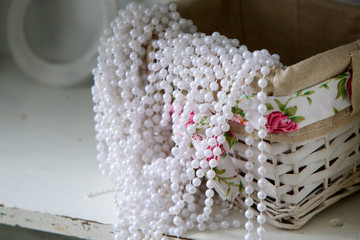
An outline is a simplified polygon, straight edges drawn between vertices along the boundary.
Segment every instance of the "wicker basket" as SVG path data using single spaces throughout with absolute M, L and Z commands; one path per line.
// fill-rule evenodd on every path
M 269 146 L 265 152 L 268 160 L 263 164 L 267 170 L 265 191 L 268 197 L 263 201 L 267 207 L 264 213 L 269 224 L 283 229 L 299 229 L 317 213 L 341 199 L 360 189 L 360 104 L 347 111 L 356 110 L 357 116 L 344 119 L 345 124 L 338 124 L 334 127 L 318 129 L 315 134 L 305 134 L 301 137 L 295 136 L 285 139 L 281 137 L 269 138 L 276 140 L 267 141 Z M 348 13 L 352 11 L 354 15 L 358 14 L 360 8 L 350 7 L 340 3 L 335 4 L 326 0 L 321 1 L 302 3 L 317 13 L 326 6 L 332 11 L 316 14 L 304 10 L 302 18 L 293 19 L 292 15 L 299 14 L 293 4 L 286 1 L 278 1 L 270 6 L 264 1 L 215 1 L 193 0 L 191 1 L 177 1 L 181 15 L 194 21 L 202 32 L 211 33 L 215 30 L 232 37 L 239 39 L 253 49 L 266 48 L 280 54 L 285 64 L 291 64 L 307 58 L 326 49 L 349 42 L 356 34 L 346 37 L 346 33 L 338 34 L 338 30 L 344 30 L 345 22 L 341 23 L 342 28 L 328 27 L 328 21 L 329 17 L 349 15 L 343 14 L 335 14 L 339 11 Z M 282 81 L 276 79 L 272 81 L 273 88 L 269 92 L 279 96 L 285 96 L 306 87 L 312 86 L 335 76 L 346 70 L 349 65 L 353 64 L 359 70 L 360 57 L 349 59 L 349 53 L 355 50 L 359 51 L 360 41 L 344 46 L 347 50 L 337 50 L 315 58 L 308 58 L 304 66 L 294 65 L 294 69 L 283 74 L 279 74 Z M 244 176 L 246 172 L 245 164 L 248 160 L 245 155 L 245 150 L 249 147 L 243 142 L 247 135 L 240 133 L 238 124 L 234 127 L 230 124 L 232 133 L 239 139 L 228 154 L 235 166 L 240 170 L 241 180 L 245 182 Z M 255 166 L 252 171 L 254 178 L 252 185 L 255 191 L 250 196 L 258 203 L 257 193 L 259 189 L 257 185 L 259 163 L 254 161 Z M 321 24 L 336 32 L 321 35 L 321 40 L 313 41 L 319 30 L 325 28 Z M 239 195 L 233 203 L 244 209 L 248 208 L 244 203 L 244 195 Z M 309 19 L 315 16 L 320 19 L 313 20 L 321 25 L 305 24 L 298 19 Z M 285 13 L 289 14 L 289 18 L 297 22 L 287 22 L 288 28 L 284 24 L 284 19 L 277 17 Z M 252 18 L 259 12 L 265 15 L 264 19 Z M 306 28 L 301 35 L 297 35 L 299 26 Z M 353 102 L 359 102 L 360 98 L 353 94 Z M 296 75 L 299 69 L 304 69 L 302 76 Z M 287 84 L 287 79 L 291 80 L 292 90 Z M 252 147 L 256 156 L 259 152 L 256 147 Z M 334 41 L 328 46 L 319 43 L 329 43 L 330 39 Z M 258 214 L 255 203 L 252 209 Z M 279 8 L 272 8 L 274 4 L 279 4 Z M 341 35 L 341 41 L 333 37 Z M 301 48 L 294 48 L 299 45 L 305 45 Z M 214 12 L 213 9 L 222 9 Z M 277 35 L 273 32 L 282 33 Z M 306 79 L 307 83 L 302 82 Z
M 267 207 L 264 213 L 269 224 L 283 229 L 299 229 L 316 214 L 341 199 L 360 189 L 360 113 L 352 114 L 353 106 L 340 112 L 337 116 L 309 125 L 300 133 L 295 132 L 286 137 L 282 134 L 272 134 L 267 138 L 276 140 L 265 140 L 268 146 L 264 153 L 268 157 L 263 166 L 268 170 L 265 178 L 267 183 L 264 189 L 267 197 L 263 202 Z M 231 131 L 238 140 L 228 153 L 227 158 L 230 158 L 233 164 L 239 170 L 241 182 L 247 182 L 244 178 L 247 171 L 245 165 L 248 160 L 244 153 L 249 146 L 244 142 L 247 135 L 244 130 L 244 126 L 230 121 Z M 316 71 L 312 71 L 315 75 L 320 72 L 324 73 L 327 67 L 335 56 L 339 59 L 339 52 L 343 52 L 342 47 L 318 55 L 303 61 L 297 71 L 298 73 L 322 59 L 326 59 L 323 70 L 320 66 Z M 252 207 L 256 215 L 259 214 L 256 206 L 259 201 L 257 195 L 259 188 L 256 181 L 260 178 L 257 172 L 259 161 L 253 161 L 255 166 L 251 172 L 254 176 L 252 184 L 254 191 L 251 195 L 255 203 Z M 336 72 L 350 64 L 348 49 L 340 60 L 341 64 L 332 65 L 330 71 Z M 234 204 L 245 210 L 249 208 L 244 203 L 244 194 L 237 196 Z M 256 140 L 252 147 L 256 157 L 259 153 Z M 353 45 L 360 46 L 360 41 L 344 46 L 347 48 Z M 193 144 L 196 149 L 198 144 L 193 140 Z M 356 68 L 356 79 L 360 71 Z M 148 52 L 153 48 L 148 45 Z M 327 75 L 334 76 L 335 74 L 331 72 Z M 352 63 L 356 62 L 353 57 Z M 322 135 L 324 131 L 328 133 Z
M 299 143 L 268 142 L 269 146 L 265 152 L 268 159 L 264 166 L 268 169 L 266 177 L 267 184 L 264 190 L 268 196 L 263 202 L 267 205 L 267 209 L 265 213 L 268 223 L 277 227 L 288 229 L 298 229 L 311 219 L 311 217 L 340 199 L 360 189 L 360 118 L 343 128 L 327 135 L 313 140 Z M 236 134 L 239 141 L 234 146 L 229 154 L 237 167 L 242 170 L 242 175 L 247 171 L 245 167 L 246 158 L 243 151 L 248 147 L 244 142 L 245 136 Z M 251 197 L 258 203 L 256 181 L 259 177 L 256 171 L 257 167 L 255 162 L 253 186 L 255 190 Z M 234 203 L 245 209 L 247 208 L 243 201 L 243 197 L 238 197 Z M 257 148 L 253 147 L 253 151 L 258 152 Z M 254 210 L 257 211 L 255 206 Z

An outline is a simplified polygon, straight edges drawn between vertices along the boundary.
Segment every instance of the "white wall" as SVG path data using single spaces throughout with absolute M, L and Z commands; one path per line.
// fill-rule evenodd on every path
M 9 6 L 11 2 L 11 0 L 0 0 L 0 54 L 8 54 L 9 52 L 7 45 L 6 36 L 6 19 Z M 126 6 L 126 4 L 130 2 L 132 0 L 114 0 L 117 2 L 118 8 L 122 8 Z M 147 3 L 158 2 L 165 3 L 171 1 L 175 1 L 173 0 L 138 0 Z M 351 4 L 355 4 L 360 5 L 360 0 L 336 0 L 338 1 Z M 42 1 L 40 0 L 33 0 L 36 1 Z M 174 2 L 179 1 L 181 0 L 175 0 L 176 1 Z M 75 6 L 79 7 L 79 4 Z
M 6 21 L 8 10 L 12 0 L 0 0 L 0 54 L 9 54 L 9 50 L 7 45 L 6 34 Z M 131 1 L 132 0 L 115 0 L 118 6 L 118 8 L 122 8 L 126 6 L 127 3 Z M 90 21 L 93 19 L 92 16 L 88 16 Z M 32 0 L 35 1 L 39 1 L 41 4 L 41 0 Z M 73 5 L 76 7 L 81 7 L 78 5 Z
M 8 7 L 10 3 L 10 0 L 1 0 L 0 3 L 0 54 L 6 54 L 8 53 L 8 49 L 7 47 L 5 31 L 6 31 L 6 20 Z

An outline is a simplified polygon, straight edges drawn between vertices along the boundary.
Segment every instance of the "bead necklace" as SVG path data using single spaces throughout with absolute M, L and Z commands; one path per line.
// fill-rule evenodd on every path
M 261 140 L 258 144 L 260 166 L 258 170 L 260 178 L 258 182 L 260 189 L 258 196 L 260 202 L 257 206 L 260 214 L 257 218 L 260 225 L 257 232 L 261 240 L 264 233 L 263 225 L 265 205 L 261 202 L 266 196 L 263 190 L 266 171 L 262 163 L 267 159 L 263 152 L 267 146 L 263 140 L 266 136 L 265 125 L 266 119 L 262 116 L 266 109 L 263 103 L 266 98 L 265 88 L 267 83 L 265 77 L 270 71 L 270 67 L 280 65 L 277 55 L 272 56 L 266 50 L 251 52 L 244 45 L 240 46 L 238 40 L 230 39 L 215 32 L 211 35 L 196 32 L 196 28 L 191 21 L 180 17 L 175 4 L 165 5 L 154 4 L 150 8 L 132 1 L 125 10 L 120 10 L 119 15 L 104 32 L 99 49 L 98 65 L 93 71 L 95 83 L 92 89 L 96 126 L 95 124 L 99 165 L 101 172 L 115 181 L 118 186 L 117 193 L 122 196 L 116 199 L 119 220 L 115 227 L 116 232 L 115 239 L 167 239 L 166 234 L 181 236 L 188 230 L 195 228 L 202 231 L 208 228 L 212 230 L 229 227 L 229 222 L 224 219 L 229 211 L 218 211 L 215 206 L 226 207 L 226 202 L 222 202 L 214 190 L 215 169 L 223 152 L 222 145 L 225 141 L 224 135 L 230 128 L 228 123 L 233 117 L 232 108 L 237 104 L 237 100 L 254 94 L 250 85 L 256 78 L 257 71 L 264 76 L 257 81 L 261 91 L 257 92 L 260 129 L 257 134 Z M 245 191 L 248 195 L 245 202 L 249 209 L 244 213 L 249 220 L 245 225 L 248 232 L 244 239 L 251 239 L 251 230 L 255 227 L 251 221 L 254 214 L 251 209 L 253 201 L 250 195 L 253 191 L 251 184 L 253 177 L 249 172 L 245 176 L 246 182 Z M 192 139 L 198 130 L 204 132 L 205 136 L 201 141 L 200 147 L 196 149 L 192 146 Z M 250 146 L 246 153 L 251 158 L 254 154 L 250 147 L 255 142 L 249 135 L 245 142 Z M 245 167 L 250 171 L 254 165 L 251 159 Z M 245 128 L 249 134 L 254 130 L 250 123 Z M 240 220 L 234 220 L 233 227 L 240 227 Z M 203 118 L 211 119 L 208 124 L 201 124 Z M 254 105 L 253 101 L 248 97 L 248 105 Z M 246 113 L 246 118 L 251 119 L 250 115 Z

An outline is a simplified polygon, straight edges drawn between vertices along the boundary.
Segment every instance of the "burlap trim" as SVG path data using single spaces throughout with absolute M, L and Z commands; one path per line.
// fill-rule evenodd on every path
M 352 94 L 351 99 L 353 111 L 353 113 L 357 113 L 360 112 L 360 50 L 359 50 L 351 52 L 350 58 L 351 56 L 351 65 L 353 74 L 352 77 L 352 81 L 351 90 Z M 359 42 L 358 40 L 359 44 L 360 46 L 360 40 Z
M 267 139 L 276 142 L 301 142 L 326 135 L 344 126 L 352 121 L 360 118 L 360 40 L 322 53 L 314 56 L 284 69 L 279 68 L 273 69 L 272 74 L 268 77 L 269 85 L 267 88 L 267 92 L 276 96 L 287 96 L 296 93 L 297 91 L 311 87 L 333 77 L 343 72 L 350 67 L 352 68 L 352 93 L 351 100 L 352 106 L 340 112 L 334 116 L 309 125 L 293 132 L 277 134 L 275 133 L 269 134 Z M 231 122 L 231 131 L 240 134 L 246 134 L 242 126 Z M 256 131 L 253 136 L 256 137 Z
M 267 78 L 269 84 L 266 88 L 267 95 L 280 96 L 288 96 L 293 94 L 300 90 L 306 89 L 329 79 L 343 72 L 350 67 L 352 68 L 352 95 L 351 100 L 352 106 L 340 112 L 334 116 L 309 125 L 293 132 L 277 134 L 273 133 L 269 135 L 268 140 L 279 142 L 301 142 L 326 135 L 346 125 L 351 121 L 360 118 L 360 39 L 354 42 L 319 54 L 284 69 L 280 68 L 272 69 L 271 73 Z M 231 129 L 234 133 L 245 134 L 244 130 L 242 125 L 231 123 Z M 254 83 L 253 86 L 254 90 L 259 90 Z M 257 135 L 255 131 L 254 138 Z
M 319 121 L 297 130 L 292 132 L 284 133 L 270 133 L 265 139 L 274 142 L 291 143 L 295 143 L 302 142 L 324 136 L 341 128 L 353 121 L 360 119 L 360 112 L 353 114 L 351 112 L 351 106 L 338 113 L 332 117 Z M 245 132 L 244 126 L 230 121 L 230 131 L 234 133 L 244 135 L 249 134 Z M 257 135 L 257 131 L 254 131 L 252 136 L 258 139 Z
M 360 41 L 355 41 L 355 42 L 321 53 L 284 69 L 279 68 L 275 69 L 274 84 L 274 96 L 284 96 L 293 94 L 300 90 L 310 87 L 333 77 L 345 71 L 349 66 L 351 62 L 351 53 L 360 49 Z M 359 82 L 359 79 L 355 80 Z

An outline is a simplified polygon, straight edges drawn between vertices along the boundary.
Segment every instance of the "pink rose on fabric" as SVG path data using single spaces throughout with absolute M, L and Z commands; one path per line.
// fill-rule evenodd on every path
M 232 117 L 232 121 L 239 124 L 246 125 L 246 120 L 242 117 L 234 114 L 233 119 Z
M 275 111 L 268 114 L 270 115 L 265 115 L 267 122 L 265 126 L 269 133 L 279 133 L 290 132 L 298 129 L 298 123 L 293 122 L 287 115 L 279 111 Z
M 189 124 L 194 124 L 195 122 L 193 120 L 194 115 L 195 115 L 194 111 L 193 110 L 190 114 L 189 121 L 185 124 L 186 128 Z M 174 113 L 175 112 L 173 106 L 172 107 L 172 113 Z M 180 117 L 182 113 L 182 110 L 179 114 Z
M 225 148 L 224 148 L 223 144 L 221 144 L 217 143 L 215 146 L 211 147 L 210 146 L 206 149 L 211 149 L 213 151 L 215 147 L 219 147 L 221 150 L 221 154 L 220 156 L 224 155 L 226 152 Z M 219 161 L 219 160 L 218 156 L 211 155 L 213 156 L 210 157 L 205 159 L 209 162 L 211 159 L 215 158 L 215 160 Z
M 352 91 L 352 87 L 351 89 L 352 83 L 352 73 L 350 73 L 350 76 L 348 80 L 347 81 L 346 86 L 346 90 L 351 101 Z
M 193 120 L 194 115 L 195 115 L 194 111 L 190 113 L 190 115 L 188 123 L 185 124 L 186 128 L 189 124 L 194 124 L 195 122 Z

